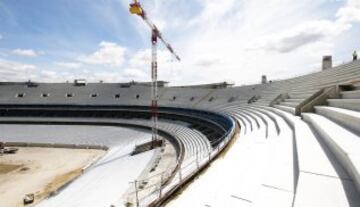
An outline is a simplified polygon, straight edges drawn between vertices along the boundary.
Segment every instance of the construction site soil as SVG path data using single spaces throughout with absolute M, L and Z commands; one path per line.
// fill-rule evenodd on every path
M 56 193 L 59 189 L 73 180 L 82 174 L 85 167 L 90 165 L 105 154 L 104 150 L 79 149 L 47 148 L 26 147 L 24 148 L 18 148 L 19 150 L 14 154 L 5 154 L 0 156 L 0 188 L 1 206 L 6 206 L 17 207 L 24 206 L 23 199 L 26 194 L 34 194 L 34 203 L 25 206 L 32 206 L 51 195 Z

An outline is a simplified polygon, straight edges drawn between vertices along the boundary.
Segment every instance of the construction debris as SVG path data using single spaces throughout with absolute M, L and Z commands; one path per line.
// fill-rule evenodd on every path
M 7 148 L 3 149 L 4 154 L 15 154 L 18 150 L 18 148 Z
M 16 148 L 5 148 L 5 144 L 2 142 L 0 142 L 0 155 L 5 154 L 14 154 L 19 150 Z
M 33 193 L 29 194 L 26 194 L 23 200 L 23 204 L 25 205 L 30 204 L 34 202 L 34 198 L 35 198 Z
M 163 140 L 161 139 L 155 139 L 157 140 L 153 140 L 149 142 L 148 142 L 138 145 L 136 145 L 132 153 L 131 154 L 132 156 L 135 155 L 148 151 L 149 151 L 158 147 L 164 146 L 163 145 Z

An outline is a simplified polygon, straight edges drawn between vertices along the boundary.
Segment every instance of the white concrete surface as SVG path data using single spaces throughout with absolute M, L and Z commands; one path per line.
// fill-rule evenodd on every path
M 353 180 L 358 190 L 360 191 L 360 161 L 359 157 L 360 157 L 359 151 L 360 147 L 360 137 L 326 118 L 319 115 L 313 114 L 308 114 L 303 114 L 304 119 L 314 127 L 318 132 L 321 137 L 334 154 L 341 163 Z
M 139 144 L 150 140 L 152 135 L 147 132 L 133 129 L 119 127 L 97 126 L 67 125 L 22 125 L 0 124 L 0 135 L 3 141 L 20 142 L 59 143 L 101 145 L 105 145 L 109 147 L 107 154 L 93 165 L 79 178 L 75 180 L 68 186 L 61 191 L 57 195 L 43 201 L 37 206 L 44 207 L 52 206 L 63 207 L 109 206 L 112 204 L 123 205 L 122 195 L 129 187 L 129 183 L 135 180 L 146 166 L 152 157 L 154 151 L 151 151 L 134 156 L 129 155 L 136 144 Z
M 351 110 L 360 111 L 360 99 L 328 99 L 328 104 L 331 106 L 341 108 L 347 109 Z
M 132 150 L 132 146 L 125 147 L 120 146 L 111 148 L 105 157 L 99 161 L 89 169 L 87 171 L 84 175 L 77 179 L 58 194 L 42 202 L 36 206 L 43 207 L 55 206 L 60 207 L 78 207 L 101 206 L 109 206 L 113 204 L 117 206 L 123 206 L 124 202 L 123 195 L 129 187 L 130 183 L 129 182 L 136 180 L 139 175 L 146 166 L 152 157 L 153 151 L 151 151 L 134 156 L 129 156 L 129 154 Z
M 354 111 L 351 110 L 338 108 L 325 106 L 316 106 L 315 109 L 317 114 L 322 115 L 330 119 L 335 121 L 343 126 L 345 126 L 358 134 L 360 134 L 360 112 Z
M 355 186 L 350 177 L 344 169 L 341 164 L 323 142 L 319 141 L 308 125 L 298 117 L 289 114 L 289 113 L 278 111 L 290 124 L 293 128 L 295 132 L 296 145 L 298 165 L 298 175 L 297 179 L 294 206 L 310 206 L 315 204 L 317 206 L 331 206 L 335 207 L 342 206 L 356 206 L 360 204 L 360 197 L 357 196 L 357 192 Z M 336 198 L 336 202 L 330 202 L 335 198 Z
M 166 206 L 195 206 L 193 207 L 202 206 L 261 206 L 265 203 L 275 206 L 285 206 L 292 203 L 293 193 L 293 177 L 292 162 L 288 160 L 292 158 L 292 152 L 288 145 L 291 145 L 291 132 L 284 127 L 289 128 L 283 120 L 280 124 L 282 127 L 282 133 L 278 136 L 274 123 L 268 137 L 265 136 L 266 125 L 264 123 L 260 124 L 260 128 L 255 127 L 253 131 L 248 130 L 246 134 L 241 133 L 241 135 L 223 158 L 218 160 L 211 164 L 210 168 L 190 185 L 182 194 Z M 240 118 L 247 115 L 243 113 L 239 113 L 243 109 L 232 109 L 232 113 Z M 255 114 L 247 119 L 260 118 Z M 249 113 L 255 108 L 250 108 L 246 111 Z M 250 125 L 244 125 L 243 127 L 250 127 Z M 255 120 L 251 121 L 254 125 Z
M 292 114 L 295 114 L 295 107 L 292 107 L 280 105 L 275 105 L 274 107 L 276 108 Z
M 341 94 L 342 98 L 351 99 L 360 99 L 360 90 L 355 90 L 351 91 L 347 91 L 341 92 Z
M 102 145 L 110 147 L 115 146 L 125 146 L 129 145 L 133 146 L 134 144 L 143 142 L 150 139 L 147 132 L 122 127 L 102 126 L 72 125 L 53 125 L 15 124 L 0 124 L 0 136 L 3 141 L 8 142 L 26 142 L 49 143 L 76 144 L 98 145 Z

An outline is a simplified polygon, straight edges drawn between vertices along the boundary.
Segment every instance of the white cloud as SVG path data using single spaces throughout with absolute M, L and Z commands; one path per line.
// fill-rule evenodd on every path
M 144 3 L 150 17 L 160 27 L 162 32 L 182 59 L 181 63 L 172 60 L 170 53 L 159 43 L 159 50 L 158 71 L 159 79 L 167 80 L 177 85 L 216 82 L 227 80 L 233 80 L 238 84 L 259 83 L 261 74 L 266 74 L 270 80 L 291 77 L 320 69 L 319 65 L 322 55 L 334 55 L 339 49 L 346 52 L 348 48 L 353 46 L 343 46 L 341 38 L 350 33 L 360 20 L 360 0 L 350 0 L 341 4 L 337 1 L 289 0 L 273 0 L 269 1 L 257 0 L 197 0 L 192 2 L 171 0 L 155 0 Z M 56 62 L 58 66 L 68 69 L 64 71 L 55 71 L 49 70 L 39 73 L 34 73 L 40 78 L 51 81 L 58 81 L 59 77 L 69 80 L 80 77 L 93 81 L 103 80 L 107 82 L 129 81 L 133 79 L 139 81 L 150 81 L 151 49 L 146 49 L 136 51 L 131 54 L 122 46 L 116 43 L 102 41 L 96 51 L 80 56 L 69 62 Z M 149 34 L 145 24 L 138 17 L 131 21 L 147 43 Z M 344 5 L 335 12 L 331 9 L 334 5 Z M 89 71 L 77 69 L 86 63 Z M 120 25 L 117 18 L 114 18 L 114 25 Z M 121 1 L 126 9 L 129 4 L 125 1 Z M 120 27 L 118 32 L 123 32 Z M 338 61 L 334 56 L 334 62 Z
M 149 49 L 144 49 L 136 52 L 136 53 L 132 55 L 130 61 L 129 59 L 129 64 L 133 67 L 139 67 L 141 68 L 145 66 L 145 65 L 149 66 L 151 61 L 151 50 Z
M 123 74 L 124 76 L 125 77 L 129 79 L 138 80 L 143 80 L 147 78 L 147 73 L 140 69 L 129 68 L 129 69 L 124 70 Z
M 333 21 L 327 20 L 319 20 L 307 21 L 280 33 L 274 34 L 266 37 L 261 40 L 260 47 L 261 48 L 272 50 L 284 53 L 290 52 L 304 46 L 308 44 L 314 44 L 320 42 L 334 42 L 335 38 L 351 28 L 354 23 L 360 22 L 360 5 L 359 1 L 349 0 L 343 8 L 339 8 L 335 16 L 337 18 Z
M 11 52 L 11 53 L 18 56 L 29 57 L 36 57 L 45 53 L 41 52 L 38 52 L 31 49 L 16 49 Z
M 81 65 L 83 64 L 76 62 L 56 62 L 55 65 L 60 66 L 58 67 L 73 69 L 77 69 L 83 66 Z
M 218 65 L 221 64 L 221 60 L 216 57 L 212 56 L 206 56 L 208 57 L 202 56 L 198 57 L 195 63 L 196 66 L 205 67 L 210 67 L 214 65 Z
M 111 42 L 102 41 L 99 45 L 99 50 L 91 54 L 87 55 L 80 56 L 77 60 L 83 63 L 88 64 L 96 65 L 115 66 L 121 66 L 124 62 L 125 58 L 125 54 L 126 48 L 123 47 L 115 43 Z
M 70 69 L 56 70 L 52 69 L 48 70 L 38 70 L 34 71 L 34 76 L 31 80 L 37 81 L 50 82 L 63 82 L 68 81 L 72 82 L 73 80 L 81 78 L 85 79 L 89 82 L 98 82 L 101 80 L 104 82 L 127 82 L 132 79 L 128 76 L 125 76 L 123 72 L 117 70 L 113 70 L 105 69 L 100 71 L 88 70 L 78 69 L 80 70 L 75 70 L 68 68 Z
M 0 59 L 0 81 L 19 81 L 19 82 L 31 80 L 41 82 L 39 81 L 48 82 L 63 82 L 67 80 L 73 80 L 77 78 L 80 74 L 71 72 L 45 69 L 37 67 L 37 66 L 29 64 L 25 64 L 20 62 L 11 61 Z M 88 74 L 90 79 L 90 74 Z
M 123 77 L 138 81 L 149 81 L 151 72 L 151 49 L 143 49 L 138 51 L 134 54 L 131 57 L 128 61 L 128 65 L 123 72 Z M 174 60 L 171 55 L 167 50 L 163 49 L 159 49 L 157 52 L 158 71 L 159 75 L 158 79 L 162 79 L 165 80 L 177 74 L 174 74 L 174 71 L 176 71 L 173 66 L 174 64 Z
M 203 24 L 205 21 L 208 27 L 209 26 L 222 22 L 224 23 L 224 20 L 228 17 L 226 17 L 233 9 L 239 7 L 236 7 L 237 3 L 237 0 L 224 0 L 226 1 L 220 0 L 207 0 L 199 2 L 203 5 L 203 9 L 199 16 L 198 16 L 190 21 L 190 25 L 197 25 Z
M 345 6 L 344 7 L 339 9 L 336 15 L 337 19 L 338 17 L 338 22 L 340 22 L 343 24 L 351 24 L 356 22 L 360 22 L 360 1 L 356 0 L 348 0 Z
M 27 64 L 0 59 L 0 81 L 24 81 L 30 79 L 31 79 L 32 75 L 36 68 L 36 66 Z
M 279 79 L 314 71 L 314 65 L 318 65 L 321 60 L 322 55 L 334 55 L 338 47 L 340 37 L 347 32 L 359 21 L 358 0 L 348 0 L 334 15 L 328 4 L 341 5 L 337 2 L 304 0 L 300 1 L 292 0 L 274 0 L 270 1 L 256 0 L 249 1 L 241 0 L 200 0 L 196 1 L 201 7 L 201 11 L 194 12 L 193 16 L 176 15 L 176 17 L 159 15 L 153 18 L 162 18 L 166 27 L 173 25 L 173 22 L 182 22 L 177 27 L 173 26 L 171 32 L 163 32 L 164 36 L 169 38 L 171 43 L 182 59 L 181 63 L 173 66 L 172 73 L 177 75 L 168 75 L 167 69 L 159 69 L 159 77 L 163 77 L 175 84 L 187 84 L 217 82 L 225 80 L 232 80 L 239 84 L 259 83 L 261 74 L 267 74 L 270 79 Z M 161 7 L 162 0 L 158 0 L 158 11 L 168 11 L 172 7 Z M 175 37 L 168 37 L 167 34 L 175 34 Z M 165 63 L 159 63 L 160 68 Z
M 45 82 L 54 82 L 59 81 L 59 77 L 63 78 L 65 79 L 61 81 L 65 81 L 66 80 L 66 76 L 61 75 L 55 71 L 47 70 L 41 70 L 38 76 L 39 76 L 38 79 L 40 79 Z
M 277 34 L 273 35 L 269 35 L 260 40 L 260 48 L 277 51 L 283 53 L 287 53 L 309 44 L 320 41 L 329 36 L 335 35 L 335 34 L 334 27 L 333 23 L 329 21 L 313 21 L 309 22 L 306 22 L 296 27 L 282 33 Z

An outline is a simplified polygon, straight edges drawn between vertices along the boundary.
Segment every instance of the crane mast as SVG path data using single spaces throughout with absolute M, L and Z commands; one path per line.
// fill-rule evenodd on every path
M 151 104 L 150 108 L 151 112 L 152 128 L 152 144 L 159 140 L 158 137 L 158 97 L 158 83 L 157 79 L 158 75 L 157 71 L 158 67 L 157 58 L 157 50 L 158 38 L 163 43 L 171 54 L 179 61 L 181 61 L 179 57 L 175 52 L 170 44 L 165 40 L 155 24 L 153 24 L 147 16 L 146 13 L 138 1 L 139 0 L 134 0 L 134 2 L 130 4 L 130 8 L 129 9 L 131 14 L 139 15 L 151 29 L 151 43 L 152 47 L 151 54 L 152 59 L 151 60 Z

